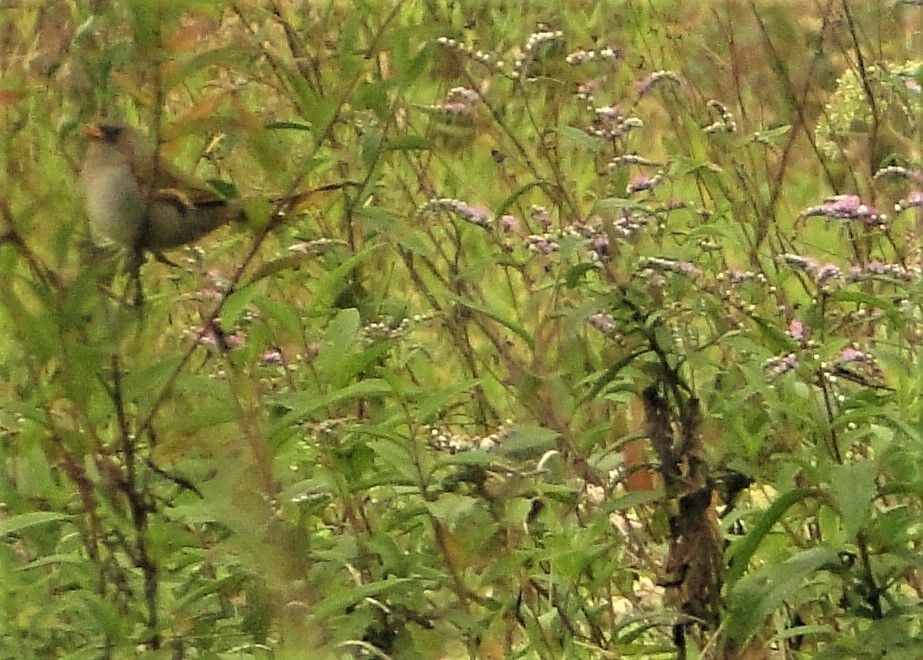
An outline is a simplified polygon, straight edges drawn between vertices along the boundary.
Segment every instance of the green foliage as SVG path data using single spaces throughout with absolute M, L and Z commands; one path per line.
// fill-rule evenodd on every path
M 915 657 L 923 638 L 921 565 L 923 474 L 920 239 L 920 8 L 911 4 L 843 2 L 828 10 L 789 0 L 762 3 L 510 2 L 79 2 L 55 0 L 1 12 L 0 157 L 6 184 L 0 192 L 0 651 L 2 657 L 622 657 Z M 80 124 L 101 118 L 138 124 L 157 156 L 208 181 L 223 196 L 244 198 L 247 220 L 143 266 L 89 234 L 76 184 L 81 152 Z M 276 198 L 307 190 L 306 201 L 281 218 Z

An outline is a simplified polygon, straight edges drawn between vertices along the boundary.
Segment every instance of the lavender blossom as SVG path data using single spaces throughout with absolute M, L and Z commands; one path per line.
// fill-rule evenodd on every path
M 863 203 L 857 195 L 839 195 L 826 198 L 821 205 L 808 208 L 801 213 L 800 218 L 815 217 L 823 217 L 842 220 L 857 220 L 868 226 L 880 226 L 887 220 L 887 216 L 876 209 Z

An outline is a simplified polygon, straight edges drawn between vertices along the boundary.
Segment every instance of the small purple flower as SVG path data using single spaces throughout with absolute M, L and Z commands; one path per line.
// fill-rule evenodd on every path
M 454 87 L 447 92 L 445 99 L 445 104 L 461 104 L 469 107 L 478 102 L 480 98 L 478 93 L 472 89 L 464 87 Z
M 552 221 L 549 213 L 545 207 L 533 205 L 530 210 L 533 218 L 538 221 L 543 230 L 547 231 L 550 228 Z
M 505 233 L 515 233 L 520 227 L 519 219 L 514 216 L 508 214 L 502 216 L 499 220 L 501 229 Z
M 590 242 L 591 249 L 600 257 L 604 257 L 609 256 L 609 237 L 604 233 L 600 232 L 594 234 L 591 239 Z
M 457 102 L 446 102 L 439 108 L 449 114 L 454 114 L 459 115 L 469 113 L 471 112 L 471 108 L 468 104 Z
M 846 347 L 841 352 L 839 359 L 840 362 L 852 362 L 866 359 L 868 355 L 851 347 Z
M 861 351 L 853 347 L 846 347 L 841 352 L 828 375 L 843 377 L 866 386 L 882 382 L 884 378 L 882 371 L 874 356 L 869 353 Z
M 830 280 L 838 279 L 841 275 L 841 269 L 837 266 L 829 263 L 818 267 L 814 272 L 815 280 L 820 286 Z
M 266 349 L 260 357 L 261 364 L 269 366 L 270 365 L 282 365 L 284 362 L 282 351 L 278 348 L 274 348 Z
M 896 203 L 895 210 L 898 213 L 910 208 L 918 208 L 923 207 L 923 191 L 916 190 L 910 192 L 907 196 Z
M 635 83 L 635 90 L 638 96 L 642 96 L 648 92 L 653 86 L 653 78 L 650 74 L 642 78 Z
M 626 210 L 622 217 L 618 218 L 613 221 L 613 228 L 617 233 L 626 238 L 630 238 L 639 232 L 640 229 L 647 223 L 646 219 L 636 214 Z
M 559 251 L 560 247 L 549 235 L 531 235 L 526 238 L 526 243 L 529 249 L 543 255 L 547 255 Z
M 780 257 L 784 262 L 798 267 L 802 269 L 812 276 L 816 284 L 822 285 L 832 280 L 839 280 L 842 276 L 842 270 L 833 263 L 821 264 L 812 258 L 799 255 L 789 254 L 785 254 Z
M 596 50 L 588 50 L 580 49 L 571 53 L 566 56 L 565 61 L 572 66 L 576 66 L 588 62 L 599 60 L 611 60 L 619 57 L 619 51 L 611 46 Z
M 588 80 L 578 85 L 577 92 L 578 99 L 591 99 L 598 89 L 600 83 L 596 80 Z
M 717 100 L 712 99 L 707 102 L 707 106 L 716 120 L 702 129 L 706 133 L 733 133 L 738 129 L 733 115 L 727 107 Z
M 623 115 L 618 104 L 594 109 L 594 115 L 591 126 L 588 130 L 595 136 L 609 138 L 624 135 L 637 128 L 641 127 L 644 123 L 638 118 L 633 116 L 627 117 Z
M 777 377 L 782 375 L 797 368 L 799 364 L 797 357 L 793 352 L 788 355 L 769 359 L 763 365 L 763 370 L 771 377 Z
M 215 325 L 211 325 L 199 334 L 197 340 L 200 345 L 207 346 L 215 346 L 225 350 L 231 350 L 245 346 L 247 341 L 246 337 L 243 333 L 238 331 L 232 332 L 225 332 Z
M 588 320 L 595 328 L 602 332 L 607 334 L 613 332 L 615 329 L 615 323 L 613 317 L 609 314 L 601 311 L 591 315 Z
M 799 342 L 804 341 L 805 337 L 804 326 L 800 320 L 796 319 L 792 319 L 789 323 L 788 330 L 788 334 L 794 339 Z
M 645 191 L 651 191 L 662 179 L 662 175 L 658 174 L 651 177 L 640 175 L 636 176 L 628 185 L 626 191 L 629 194 Z
M 750 279 L 753 277 L 753 273 L 736 269 L 729 269 L 724 272 L 724 276 L 727 280 L 729 282 L 733 284 L 740 284 Z

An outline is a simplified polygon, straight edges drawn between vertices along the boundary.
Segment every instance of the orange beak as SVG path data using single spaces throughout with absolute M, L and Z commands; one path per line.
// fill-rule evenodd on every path
M 94 123 L 92 124 L 88 124 L 84 129 L 84 135 L 90 138 L 99 139 L 102 137 L 102 131 L 98 123 Z

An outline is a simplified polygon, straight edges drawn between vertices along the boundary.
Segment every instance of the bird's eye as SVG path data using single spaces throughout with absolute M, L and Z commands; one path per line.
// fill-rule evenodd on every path
M 117 141 L 122 133 L 122 127 L 118 126 L 107 125 L 105 126 L 101 126 L 100 129 L 102 133 L 104 138 L 108 141 Z

